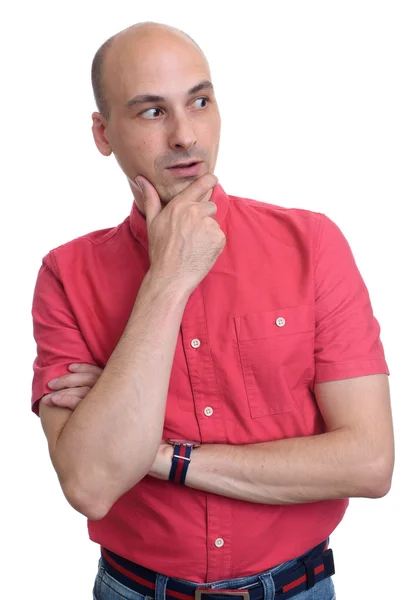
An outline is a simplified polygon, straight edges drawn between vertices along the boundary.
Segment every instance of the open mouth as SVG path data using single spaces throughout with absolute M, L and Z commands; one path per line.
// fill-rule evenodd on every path
M 169 168 L 177 169 L 188 168 L 189 168 L 194 166 L 198 164 L 199 164 L 200 161 L 194 161 L 194 162 L 178 165 Z

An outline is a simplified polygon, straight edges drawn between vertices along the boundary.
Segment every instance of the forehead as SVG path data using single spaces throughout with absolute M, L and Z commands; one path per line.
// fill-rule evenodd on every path
M 111 103 L 118 102 L 125 102 L 134 95 L 144 93 L 150 93 L 174 98 L 180 96 L 203 79 L 210 79 L 210 73 L 208 64 L 202 53 L 193 43 L 178 36 L 159 34 L 119 40 L 110 48 L 104 63 L 103 79 L 108 98 Z

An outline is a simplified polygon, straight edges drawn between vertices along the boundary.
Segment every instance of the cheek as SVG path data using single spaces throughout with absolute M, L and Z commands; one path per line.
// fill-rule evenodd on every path
M 218 114 L 214 114 L 207 124 L 205 134 L 207 142 L 213 146 L 217 146 L 219 140 L 220 134 L 221 122 Z
M 134 124 L 129 128 L 125 128 L 125 131 L 120 132 L 116 146 L 120 155 L 135 163 L 142 162 L 148 162 L 153 159 L 155 152 L 155 140 L 149 135 L 138 129 Z
M 159 144 L 155 134 L 141 128 L 137 127 L 133 127 L 133 129 L 129 135 L 129 143 L 130 147 L 141 154 L 141 156 L 148 157 L 153 156 L 158 153 Z
M 128 119 L 130 120 L 122 120 L 114 124 L 112 136 L 118 148 L 129 148 L 138 146 L 140 142 L 146 138 L 138 126 L 135 120 Z

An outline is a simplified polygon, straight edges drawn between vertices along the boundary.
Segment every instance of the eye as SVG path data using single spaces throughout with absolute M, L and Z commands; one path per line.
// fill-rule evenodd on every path
M 201 98 L 197 98 L 194 102 L 194 104 L 199 103 L 200 103 L 204 102 L 205 104 L 203 107 L 202 104 L 197 106 L 197 108 L 201 108 L 201 109 L 206 107 L 208 103 L 209 99 L 206 97 L 199 97 Z
M 153 114 L 153 112 L 162 112 L 160 108 L 152 107 L 154 108 L 147 109 L 146 111 L 139 113 L 138 117 L 139 116 L 141 116 L 147 119 L 149 119 L 151 120 L 158 117 L 160 115 Z

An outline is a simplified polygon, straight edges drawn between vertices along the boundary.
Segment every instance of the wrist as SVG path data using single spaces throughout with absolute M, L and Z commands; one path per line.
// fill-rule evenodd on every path
M 154 294 L 158 297 L 164 296 L 165 300 L 173 301 L 175 304 L 186 305 L 187 302 L 193 290 L 188 289 L 186 285 L 179 280 L 172 276 L 166 276 L 160 271 L 151 266 L 145 276 L 142 285 L 146 286 L 150 293 Z
M 182 440 L 174 440 L 172 439 L 167 442 L 172 445 L 173 449 L 171 468 L 169 474 L 169 481 L 175 484 L 182 485 L 186 485 L 186 479 L 188 471 L 193 459 L 193 454 L 195 449 L 201 446 L 201 442 Z
M 173 449 L 174 448 L 170 445 L 163 442 L 160 446 L 155 460 L 149 473 L 149 475 L 155 478 L 168 481 L 172 462 Z

